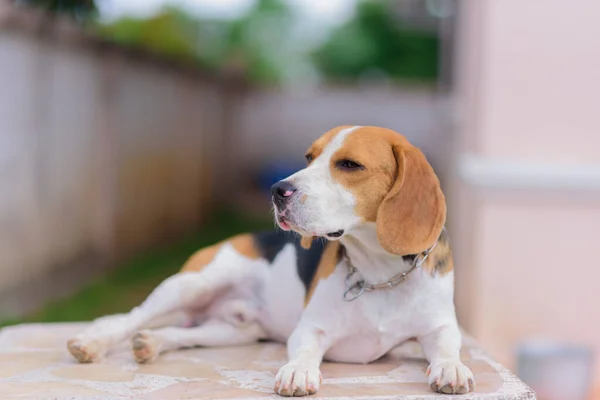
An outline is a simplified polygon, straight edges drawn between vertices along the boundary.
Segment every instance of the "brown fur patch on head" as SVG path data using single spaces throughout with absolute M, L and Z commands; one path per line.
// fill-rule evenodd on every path
M 345 139 L 343 144 L 331 158 L 330 168 L 333 179 L 340 183 L 352 192 L 357 202 L 356 213 L 366 221 L 376 222 L 377 212 L 380 205 L 392 186 L 396 175 L 396 165 L 390 145 L 393 135 L 400 136 L 394 132 L 383 128 L 369 127 L 361 127 L 350 133 Z M 337 167 L 337 161 L 348 160 L 356 162 L 365 168 L 354 171 L 343 170 Z
M 328 242 L 322 255 L 318 266 L 305 297 L 305 308 L 309 303 L 311 298 L 320 280 L 325 279 L 330 276 L 334 272 L 337 265 L 341 259 L 341 244 L 336 240 L 335 242 Z
M 241 234 L 208 247 L 199 250 L 193 254 L 181 268 L 181 272 L 188 272 L 192 271 L 197 272 L 201 270 L 213 260 L 218 252 L 224 244 L 229 243 L 233 246 L 233 248 L 241 254 L 251 259 L 257 259 L 261 257 L 260 253 L 256 247 L 251 234 Z
M 422 267 L 432 275 L 444 275 L 453 270 L 453 259 L 448 237 L 446 230 L 443 230 L 434 250 L 430 254 Z
M 391 130 L 378 127 L 361 127 L 348 135 L 342 146 L 332 157 L 330 167 L 333 178 L 353 193 L 357 202 L 356 213 L 366 221 L 376 222 L 378 238 L 383 248 L 389 252 L 400 255 L 416 254 L 432 246 L 439 236 L 446 219 L 445 199 L 440 187 L 438 178 L 420 150 L 411 145 L 405 137 Z M 365 167 L 350 171 L 338 168 L 337 163 L 341 160 L 351 160 Z
M 418 253 L 432 246 L 438 238 L 445 223 L 446 217 L 446 209 L 445 198 L 443 194 L 437 177 L 421 151 L 413 147 L 409 149 L 401 143 L 395 143 L 393 147 L 398 169 L 396 180 L 391 190 L 379 207 L 377 219 L 377 230 L 378 238 L 383 248 L 392 253 L 401 255 Z
M 350 126 L 340 126 L 330 130 L 314 141 L 305 154 L 312 159 L 307 163 L 313 162 L 311 161 L 314 160 L 320 156 L 324 149 L 333 139 L 337 134 L 343 130 L 352 127 Z

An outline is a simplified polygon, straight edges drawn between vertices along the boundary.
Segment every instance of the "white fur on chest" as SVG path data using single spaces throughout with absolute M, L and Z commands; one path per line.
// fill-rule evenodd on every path
M 303 320 L 323 329 L 336 329 L 344 334 L 326 354 L 325 358 L 332 361 L 362 363 L 370 362 L 379 358 L 401 343 L 411 338 L 417 338 L 428 333 L 449 322 L 454 318 L 453 291 L 453 274 L 432 277 L 426 271 L 417 270 L 404 282 L 394 288 L 377 290 L 365 293 L 354 301 L 349 302 L 343 301 L 342 296 L 345 289 L 345 280 L 346 266 L 343 262 L 331 277 L 321 282 L 309 306 L 303 316 Z M 338 320 L 337 326 L 327 326 L 331 320 Z

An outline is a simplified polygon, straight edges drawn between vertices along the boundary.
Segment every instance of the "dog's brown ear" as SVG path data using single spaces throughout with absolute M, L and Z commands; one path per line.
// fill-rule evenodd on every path
M 311 246 L 314 238 L 313 236 L 302 236 L 300 243 L 303 248 L 307 250 L 310 249 Z
M 446 209 L 445 198 L 441 190 L 439 181 L 432 168 L 421 151 L 413 146 L 408 146 L 403 142 L 393 144 L 393 151 L 397 166 L 397 173 L 396 180 L 391 189 L 379 207 L 376 220 L 378 240 L 384 249 L 391 253 L 399 255 L 417 254 L 431 247 L 437 240 L 445 223 L 446 217 Z

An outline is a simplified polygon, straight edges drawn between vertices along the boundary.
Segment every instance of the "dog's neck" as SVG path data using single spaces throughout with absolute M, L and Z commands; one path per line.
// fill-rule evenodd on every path
M 375 223 L 365 223 L 354 229 L 345 236 L 340 239 L 345 248 L 346 253 L 351 263 L 360 273 L 367 282 L 374 283 L 384 282 L 399 273 L 406 272 L 411 268 L 414 257 L 408 256 L 400 256 L 392 254 L 383 249 L 378 240 Z

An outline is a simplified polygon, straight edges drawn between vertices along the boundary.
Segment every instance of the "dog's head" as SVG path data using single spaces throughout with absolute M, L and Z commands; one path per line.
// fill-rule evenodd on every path
M 272 189 L 277 223 L 283 230 L 293 230 L 306 237 L 321 236 L 335 240 L 366 224 L 375 224 L 378 241 L 386 251 L 397 255 L 415 254 L 423 251 L 433 245 L 441 233 L 446 217 L 445 199 L 437 177 L 421 151 L 410 144 L 405 137 L 391 130 L 377 127 L 358 127 L 342 126 L 331 130 L 315 141 L 306 153 L 308 166 L 274 185 Z

